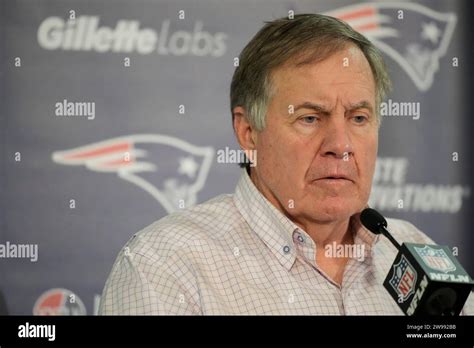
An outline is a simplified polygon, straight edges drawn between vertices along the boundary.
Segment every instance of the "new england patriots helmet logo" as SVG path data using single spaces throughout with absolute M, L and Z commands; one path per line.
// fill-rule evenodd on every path
M 121 178 L 138 186 L 150 194 L 170 213 L 182 206 L 186 207 L 194 205 L 197 200 L 197 194 L 203 187 L 207 178 L 214 154 L 214 149 L 210 147 L 198 147 L 175 137 L 157 134 L 137 134 L 110 139 L 67 150 L 53 152 L 52 157 L 54 162 L 65 165 L 84 166 L 92 171 L 117 174 Z M 167 156 L 160 156 L 165 152 Z
M 408 75 L 420 91 L 426 91 L 432 86 L 435 75 L 439 68 L 439 61 L 446 53 L 453 34 L 457 19 L 456 15 L 452 13 L 441 13 L 421 5 L 407 2 L 405 3 L 392 2 L 388 3 L 364 3 L 340 8 L 324 14 L 341 19 L 370 40 L 383 52 L 399 64 Z

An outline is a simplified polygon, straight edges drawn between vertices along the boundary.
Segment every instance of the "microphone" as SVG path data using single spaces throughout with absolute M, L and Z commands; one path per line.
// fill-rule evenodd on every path
M 406 315 L 433 315 L 456 316 L 460 313 L 469 295 L 474 284 L 471 278 L 454 256 L 448 246 L 432 245 L 412 243 L 404 243 L 400 246 L 387 229 L 387 221 L 380 213 L 373 209 L 367 208 L 362 211 L 360 217 L 361 223 L 370 231 L 375 234 L 383 234 L 397 248 L 398 253 L 386 278 L 383 285 Z

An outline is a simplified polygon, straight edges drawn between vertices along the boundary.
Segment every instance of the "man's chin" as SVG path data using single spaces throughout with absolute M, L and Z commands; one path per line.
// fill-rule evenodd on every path
M 312 209 L 311 215 L 315 220 L 323 222 L 339 221 L 348 220 L 353 215 L 359 211 L 359 204 L 349 204 L 347 201 L 338 203 L 336 202 L 331 202 L 326 204 L 322 203 L 317 205 L 318 206 Z

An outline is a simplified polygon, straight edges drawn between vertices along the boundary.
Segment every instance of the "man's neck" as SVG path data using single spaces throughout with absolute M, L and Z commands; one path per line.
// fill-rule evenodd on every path
M 330 222 L 331 223 L 319 223 L 314 221 L 306 223 L 302 222 L 295 221 L 295 223 L 307 233 L 312 239 L 315 243 L 318 249 L 323 248 L 327 245 L 335 243 L 338 244 L 346 244 L 353 243 L 353 236 L 351 228 L 350 220 Z
M 341 221 L 321 222 L 312 220 L 296 219 L 288 214 L 284 208 L 270 190 L 260 183 L 256 175 L 251 175 L 251 180 L 257 188 L 275 207 L 309 235 L 315 243 L 316 247 L 315 253 L 316 263 L 317 267 L 321 270 L 338 285 L 342 285 L 343 275 L 345 267 L 349 259 L 348 257 L 326 257 L 325 252 L 326 245 L 339 244 L 354 244 L 354 237 L 350 218 Z
M 334 242 L 337 244 L 346 244 L 353 243 L 353 236 L 351 227 L 350 218 L 337 221 L 316 221 L 312 219 L 298 218 L 289 214 L 270 190 L 263 185 L 252 170 L 250 177 L 256 187 L 275 207 L 309 235 L 315 243 L 318 249 Z

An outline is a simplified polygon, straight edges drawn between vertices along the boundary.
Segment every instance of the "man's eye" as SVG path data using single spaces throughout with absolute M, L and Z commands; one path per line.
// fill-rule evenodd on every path
M 360 115 L 358 116 L 354 116 L 353 118 L 355 122 L 360 124 L 365 122 L 367 119 L 367 117 L 365 116 Z
M 303 123 L 310 124 L 312 124 L 316 122 L 317 121 L 317 117 L 315 116 L 304 116 L 306 117 L 302 117 L 301 120 L 303 120 Z

